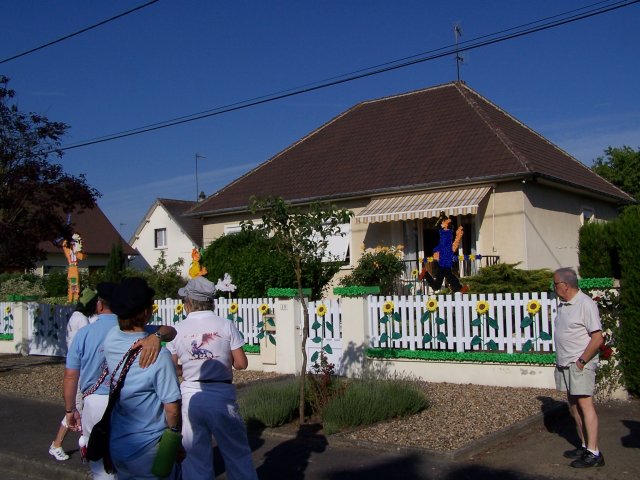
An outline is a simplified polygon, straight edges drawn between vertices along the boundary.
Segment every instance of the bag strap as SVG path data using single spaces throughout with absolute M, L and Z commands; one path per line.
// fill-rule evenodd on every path
M 124 385 L 125 379 L 130 367 L 134 362 L 141 349 L 141 346 L 135 344 L 130 347 L 114 370 L 111 376 L 110 391 L 108 403 L 105 411 L 105 415 L 110 414 L 119 398 L 122 389 Z M 114 377 L 120 366 L 122 366 L 122 370 L 117 380 L 114 385 Z
M 98 389 L 105 379 L 109 373 L 108 366 L 105 358 L 102 364 L 103 368 L 100 376 L 96 382 L 83 393 L 83 399 L 92 394 Z M 127 357 L 127 353 L 128 355 L 134 347 L 132 346 L 123 357 L 115 368 L 114 373 L 118 370 Z

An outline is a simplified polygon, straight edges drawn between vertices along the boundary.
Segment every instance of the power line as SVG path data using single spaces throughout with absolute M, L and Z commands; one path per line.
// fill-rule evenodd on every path
M 24 52 L 15 55 L 0 61 L 1 64 L 14 60 L 53 45 L 101 26 L 130 14 L 138 10 L 140 10 L 160 1 L 158 0 L 153 0 L 110 18 L 85 28 L 73 33 L 69 34 L 40 46 L 36 47 Z
M 398 60 L 334 77 L 321 81 L 229 104 L 204 111 L 112 134 L 60 148 L 62 151 L 74 149 L 137 135 L 203 119 L 299 95 L 353 81 L 448 56 L 454 54 L 487 46 L 579 21 L 638 3 L 640 0 L 626 0 L 617 2 L 608 6 L 595 8 L 582 13 L 569 16 L 564 15 L 607 2 L 598 2 L 587 7 L 573 10 L 491 34 L 481 36 L 458 44 L 432 50 Z M 541 24 L 539 23 L 558 18 L 562 18 Z

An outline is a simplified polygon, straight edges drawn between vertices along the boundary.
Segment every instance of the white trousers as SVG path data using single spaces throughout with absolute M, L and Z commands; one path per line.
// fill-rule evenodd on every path
M 88 445 L 90 433 L 96 423 L 101 420 L 108 403 L 108 395 L 102 395 L 93 394 L 85 397 L 81 418 L 83 435 Z M 105 472 L 102 460 L 96 462 L 90 461 L 89 463 L 91 470 L 92 476 L 94 480 L 114 480 L 118 477 L 114 474 L 109 474 Z
M 183 444 L 187 455 L 182 464 L 182 480 L 201 480 L 214 478 L 212 435 L 216 440 L 225 464 L 227 479 L 232 480 L 257 480 L 257 475 L 252 459 L 252 453 L 248 442 L 245 425 L 238 411 L 235 387 L 229 384 L 218 383 L 192 387 L 193 382 L 182 382 L 182 423 Z

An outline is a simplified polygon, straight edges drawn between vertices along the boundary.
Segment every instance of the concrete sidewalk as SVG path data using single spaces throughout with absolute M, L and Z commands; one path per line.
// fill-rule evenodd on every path
M 570 447 L 576 436 L 566 409 L 549 418 L 538 417 L 474 443 L 452 461 L 451 456 L 417 449 L 394 449 L 380 445 L 348 442 L 337 437 L 328 437 L 309 431 L 287 436 L 265 431 L 251 438 L 255 464 L 261 479 L 326 479 L 337 480 L 378 479 L 411 479 L 440 480 L 489 478 L 510 480 L 563 479 L 599 479 L 628 480 L 640 478 L 640 400 L 617 402 L 599 407 L 601 430 L 601 447 L 606 459 L 606 467 L 583 471 L 570 468 L 561 453 Z M 87 479 L 87 468 L 80 463 L 77 447 L 77 435 L 69 433 L 63 447 L 72 457 L 64 462 L 56 462 L 47 452 L 61 418 L 62 406 L 0 393 L 0 437 L 2 441 L 0 452 L 0 478 L 11 480 L 21 478 L 44 479 Z M 218 478 L 225 479 L 223 462 L 217 461 Z

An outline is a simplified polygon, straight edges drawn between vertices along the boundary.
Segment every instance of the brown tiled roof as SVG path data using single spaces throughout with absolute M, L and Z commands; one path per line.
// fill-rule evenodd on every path
M 251 195 L 261 196 L 274 195 L 293 202 L 303 202 L 311 200 L 342 199 L 366 195 L 456 186 L 526 177 L 540 177 L 602 195 L 614 202 L 629 203 L 633 198 L 594 173 L 584 165 L 462 83 L 455 82 L 422 90 L 361 103 L 345 112 L 195 206 L 189 214 L 218 214 L 245 209 Z
M 88 255 L 110 254 L 113 244 L 121 243 L 124 255 L 138 255 L 138 252 L 131 247 L 122 237 L 104 214 L 100 208 L 96 206 L 95 208 L 72 213 L 70 217 L 74 233 L 80 234 L 83 244 L 83 251 Z M 63 250 L 51 242 L 42 242 L 39 247 L 48 253 L 59 253 Z
M 203 224 L 201 218 L 191 217 L 187 217 L 182 215 L 187 211 L 194 206 L 198 202 L 191 201 L 159 198 L 158 203 L 162 205 L 185 233 L 198 247 L 202 247 L 203 229 Z

